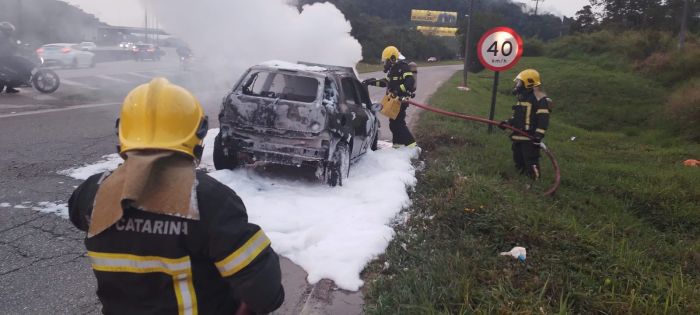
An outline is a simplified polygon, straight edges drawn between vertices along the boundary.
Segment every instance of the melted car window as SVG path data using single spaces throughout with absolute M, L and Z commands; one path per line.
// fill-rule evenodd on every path
M 342 87 L 346 98 L 346 102 L 350 104 L 357 104 L 357 105 L 361 104 L 359 96 L 357 92 L 353 83 L 352 79 L 348 78 L 343 78 L 342 81 Z
M 319 84 L 318 80 L 314 78 L 281 73 L 261 71 L 249 74 L 241 88 L 243 93 L 247 95 L 271 98 L 277 98 L 285 100 L 310 103 L 316 101 L 318 92 Z

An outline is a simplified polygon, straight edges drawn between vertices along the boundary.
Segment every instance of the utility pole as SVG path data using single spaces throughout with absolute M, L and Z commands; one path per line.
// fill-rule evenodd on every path
M 679 35 L 679 48 L 681 51 L 684 47 L 686 35 L 687 28 L 687 24 L 689 5 L 689 1 L 691 0 L 684 0 L 683 13 L 682 12 L 681 25 L 681 29 Z
M 144 6 L 144 23 L 145 28 L 144 35 L 144 39 L 145 43 L 148 43 L 148 10 L 146 6 Z
M 461 88 L 467 91 L 469 90 L 468 85 L 469 56 L 470 44 L 469 40 L 471 20 L 471 16 L 473 16 L 473 12 L 474 0 L 470 0 L 469 10 L 469 14 L 465 15 L 467 22 L 467 26 L 465 36 L 464 64 L 463 75 L 463 84 Z
M 535 10 L 534 15 L 537 15 L 538 13 L 538 8 L 539 2 L 544 2 L 544 0 L 531 0 L 536 2 L 536 6 Z
M 23 32 L 24 34 L 23 25 L 23 11 L 22 0 L 17 0 L 17 33 L 16 38 L 22 38 Z

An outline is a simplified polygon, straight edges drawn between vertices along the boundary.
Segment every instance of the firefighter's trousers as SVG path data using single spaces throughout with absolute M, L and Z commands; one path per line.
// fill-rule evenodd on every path
M 393 144 L 397 145 L 408 145 L 413 144 L 415 140 L 406 123 L 406 112 L 408 107 L 408 103 L 401 103 L 401 109 L 396 119 L 390 119 L 389 126 L 392 133 L 392 140 Z

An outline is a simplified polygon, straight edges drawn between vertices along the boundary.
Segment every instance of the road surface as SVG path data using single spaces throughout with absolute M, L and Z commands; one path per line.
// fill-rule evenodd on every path
M 117 142 L 114 126 L 123 97 L 134 87 L 156 76 L 165 76 L 173 82 L 187 87 L 197 95 L 209 117 L 217 117 L 221 100 L 228 88 L 210 88 L 205 73 L 182 71 L 173 53 L 160 62 L 141 62 L 127 61 L 99 64 L 93 69 L 57 70 L 63 83 L 58 92 L 45 96 L 25 88 L 19 95 L 0 94 L 0 153 L 0 273 L 0 314 L 94 314 L 100 312 L 100 304 L 95 295 L 95 281 L 85 254 L 83 243 L 84 234 L 73 228 L 69 221 L 54 215 L 30 210 L 41 202 L 65 203 L 79 181 L 57 174 L 57 171 L 97 161 L 106 154 L 114 153 Z M 290 261 L 283 259 L 282 266 L 287 298 L 278 314 L 306 314 L 352 314 L 361 312 L 361 294 L 333 290 L 332 284 L 324 280 L 314 287 L 305 282 L 306 273 Z M 448 66 L 421 69 L 419 81 L 418 100 L 423 101 L 460 67 Z M 387 121 L 383 121 L 381 139 L 390 139 Z M 373 99 L 379 99 L 384 93 L 379 89 L 371 89 Z M 218 126 L 216 119 L 211 119 L 212 128 Z M 414 119 L 413 108 L 409 113 L 409 121 Z

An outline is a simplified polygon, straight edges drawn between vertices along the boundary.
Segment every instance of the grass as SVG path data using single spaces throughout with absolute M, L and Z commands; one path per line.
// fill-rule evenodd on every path
M 383 66 L 379 64 L 372 64 L 362 62 L 357 64 L 357 71 L 360 73 L 378 72 L 383 70 Z M 419 67 L 441 66 L 448 65 L 456 65 L 463 64 L 463 61 L 457 60 L 444 60 L 442 61 L 429 63 L 427 62 L 417 62 Z
M 666 131 L 655 113 L 663 107 L 664 91 L 641 77 L 562 60 L 542 58 L 524 58 L 517 69 L 502 73 L 496 118 L 507 118 L 513 98 L 506 93 L 517 70 L 533 66 L 541 71 L 547 90 L 556 103 L 546 141 L 556 154 L 562 169 L 562 186 L 554 197 L 539 197 L 552 181 L 552 168 L 544 166 L 545 177 L 530 190 L 523 188 L 529 182 L 513 170 L 510 145 L 505 134 L 496 128 L 491 136 L 483 126 L 425 112 L 418 124 L 417 133 L 427 167 L 419 176 L 408 223 L 400 227 L 386 254 L 364 271 L 367 283 L 365 312 L 374 314 L 700 314 L 700 169 L 682 167 L 682 160 L 700 157 L 700 146 L 683 140 Z M 458 91 L 461 75 L 457 74 L 436 93 L 430 103 L 449 110 L 487 116 L 493 79 L 486 71 L 470 77 L 470 93 Z M 497 254 L 514 246 L 526 247 L 529 255 L 525 263 Z

